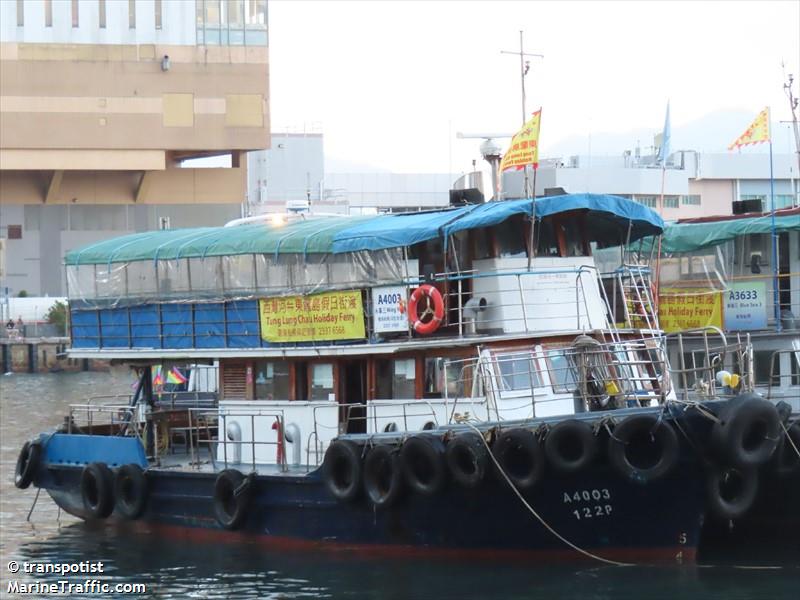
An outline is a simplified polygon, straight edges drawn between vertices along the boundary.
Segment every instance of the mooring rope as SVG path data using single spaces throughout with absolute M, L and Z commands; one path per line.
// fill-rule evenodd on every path
M 460 421 L 469 427 L 479 435 L 491 458 L 495 466 L 521 502 L 525 507 L 548 531 L 565 544 L 576 551 L 588 557 L 598 561 L 616 566 L 635 566 L 634 564 L 615 561 L 601 557 L 587 550 L 581 548 L 565 538 L 560 534 L 541 517 L 538 513 L 526 500 L 508 476 L 501 466 L 492 452 L 482 432 L 471 423 L 465 420 Z
M 786 438 L 797 455 L 800 457 L 800 451 L 789 433 L 789 432 L 784 423 L 781 420 L 780 424 Z
M 35 497 L 31 507 L 26 518 L 26 522 L 29 522 L 35 507 L 38 501 L 39 495 L 41 491 L 41 487 L 37 487 L 37 489 Z

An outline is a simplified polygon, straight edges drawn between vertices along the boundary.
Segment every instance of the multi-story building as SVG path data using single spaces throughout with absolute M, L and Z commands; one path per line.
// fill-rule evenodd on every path
M 247 184 L 245 151 L 269 148 L 267 0 L 5 0 L 0 3 L 0 238 L 4 238 L 5 266 L 2 285 L 13 295 L 25 289 L 29 294 L 63 294 L 62 255 L 71 248 L 121 234 L 152 229 L 216 224 L 241 215 Z M 191 168 L 188 159 L 229 154 L 231 168 Z
M 547 190 L 560 188 L 570 193 L 586 192 L 607 193 L 627 197 L 660 211 L 665 221 L 714 215 L 727 215 L 770 210 L 770 167 L 768 154 L 718 154 L 681 151 L 671 154 L 664 170 L 656 165 L 653 157 L 636 157 L 627 152 L 619 157 L 598 157 L 578 156 L 542 160 L 536 175 L 536 195 L 543 195 Z M 797 171 L 797 157 L 789 154 L 775 154 L 773 164 L 775 205 L 777 209 L 800 205 L 800 177 Z M 506 171 L 503 180 L 504 197 L 519 197 L 523 188 L 523 174 L 518 171 Z M 532 181 L 532 172 L 528 176 Z

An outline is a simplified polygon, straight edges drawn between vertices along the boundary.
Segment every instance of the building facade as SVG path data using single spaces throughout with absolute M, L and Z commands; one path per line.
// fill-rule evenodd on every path
M 61 295 L 64 289 L 60 258 L 71 248 L 125 233 L 168 227 L 211 225 L 241 215 L 247 192 L 246 151 L 270 147 L 267 0 L 13 0 L 0 2 L 0 238 L 4 239 L 3 287 L 12 295 L 19 293 Z M 230 168 L 191 168 L 188 159 L 230 154 Z
M 536 195 L 544 195 L 549 190 L 561 188 L 569 193 L 608 193 L 630 198 L 658 211 L 666 221 L 715 215 L 720 216 L 770 210 L 770 167 L 768 154 L 722 154 L 681 151 L 670 155 L 666 170 L 656 166 L 653 157 L 636 158 L 626 154 L 616 157 L 598 157 L 578 156 L 542 160 L 536 175 Z M 775 209 L 800 206 L 800 178 L 797 172 L 796 157 L 790 154 L 775 154 L 773 164 Z M 523 174 L 518 171 L 507 171 L 503 177 L 503 197 L 520 197 L 523 187 Z M 663 207 L 660 199 L 663 192 Z M 528 176 L 532 181 L 532 172 Z

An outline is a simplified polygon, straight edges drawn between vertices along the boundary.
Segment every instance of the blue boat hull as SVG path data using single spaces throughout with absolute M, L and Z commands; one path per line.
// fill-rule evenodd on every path
M 451 482 L 439 495 L 428 497 L 407 492 L 392 508 L 375 509 L 363 496 L 348 504 L 332 499 L 318 472 L 299 475 L 259 475 L 255 479 L 247 515 L 236 535 L 254 536 L 266 544 L 302 547 L 332 547 L 392 554 L 430 552 L 435 554 L 489 557 L 516 554 L 555 560 L 588 558 L 559 539 L 544 524 L 579 548 L 608 559 L 642 562 L 662 561 L 692 562 L 695 558 L 705 510 L 702 473 L 692 461 L 685 461 L 668 476 L 644 486 L 624 480 L 606 465 L 574 476 L 547 475 L 525 498 L 542 519 L 533 516 L 504 481 L 490 475 L 477 490 L 466 490 Z M 140 522 L 148 526 L 178 526 L 200 532 L 231 534 L 219 526 L 212 510 L 215 473 L 183 472 L 155 469 L 148 471 L 149 498 Z M 79 489 L 80 466 L 43 468 L 36 484 L 45 488 L 63 510 L 87 519 Z

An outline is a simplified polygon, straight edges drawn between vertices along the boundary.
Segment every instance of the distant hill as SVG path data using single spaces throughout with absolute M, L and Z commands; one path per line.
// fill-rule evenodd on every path
M 692 149 L 703 152 L 725 152 L 729 144 L 739 136 L 756 116 L 752 111 L 726 110 L 712 113 L 698 119 L 682 124 L 672 123 L 671 151 Z M 625 132 L 591 132 L 591 155 L 616 155 L 628 150 L 633 150 L 639 142 L 643 155 L 653 144 L 654 136 L 662 131 L 660 123 L 656 127 L 635 129 Z M 566 156 L 579 154 L 586 155 L 589 151 L 589 134 L 582 136 L 572 136 L 565 138 L 543 148 L 542 152 L 548 157 Z M 773 121 L 772 128 L 775 151 L 781 153 L 791 151 L 787 145 L 791 138 L 787 125 Z M 768 145 L 762 144 L 747 148 L 746 152 L 768 152 Z

